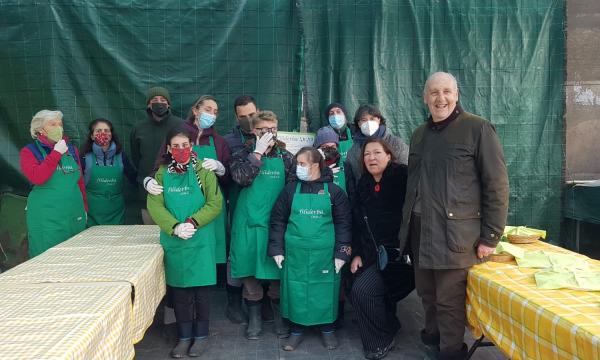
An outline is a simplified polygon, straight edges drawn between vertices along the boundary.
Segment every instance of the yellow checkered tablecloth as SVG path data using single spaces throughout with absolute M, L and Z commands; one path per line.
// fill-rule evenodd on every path
M 0 359 L 133 359 L 134 349 L 130 331 L 130 307 L 131 287 L 124 283 L 89 283 L 85 284 L 0 284 L 1 305 L 0 310 Z
M 102 225 L 89 228 L 76 235 L 53 248 L 94 247 L 105 247 L 126 246 L 143 247 L 147 246 L 151 247 L 162 248 L 160 244 L 160 230 L 158 226 L 154 225 Z
M 131 324 L 133 342 L 139 342 L 143 337 L 145 330 L 151 325 L 157 307 L 165 293 L 165 280 L 162 247 L 158 246 L 106 246 L 84 247 L 55 247 L 32 259 L 0 275 L 0 285 L 7 284 L 42 283 L 66 283 L 111 282 L 120 281 L 127 282 L 133 286 L 133 306 L 131 314 L 132 319 Z
M 518 268 L 515 263 L 503 263 L 487 262 L 473 267 L 469 273 L 467 291 L 467 318 L 473 335 L 479 337 L 482 333 L 493 342 L 511 359 L 593 359 L 600 360 L 600 292 L 568 290 L 551 290 L 537 289 L 533 274 L 540 269 Z M 518 245 L 527 251 L 540 250 L 574 254 L 589 264 L 592 271 L 600 271 L 600 262 L 552 245 L 539 241 L 533 244 Z

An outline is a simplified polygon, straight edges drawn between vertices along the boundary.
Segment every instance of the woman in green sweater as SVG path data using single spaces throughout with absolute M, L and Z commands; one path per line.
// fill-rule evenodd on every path
M 171 290 L 177 325 L 178 342 L 171 352 L 171 357 L 180 358 L 186 355 L 197 357 L 201 355 L 207 345 L 209 309 L 208 286 L 216 284 L 215 245 L 215 230 L 212 222 L 220 212 L 222 207 L 222 197 L 214 173 L 202 167 L 202 163 L 192 151 L 192 141 L 189 133 L 183 128 L 177 127 L 168 132 L 166 140 L 167 150 L 163 157 L 161 165 L 155 175 L 155 180 L 165 189 L 160 195 L 148 195 L 147 208 L 152 218 L 161 229 L 160 240 L 164 250 L 164 260 L 167 284 Z

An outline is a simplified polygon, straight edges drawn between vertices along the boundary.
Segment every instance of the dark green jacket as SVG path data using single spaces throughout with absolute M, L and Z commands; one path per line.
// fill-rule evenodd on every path
M 476 248 L 479 243 L 494 247 L 498 243 L 506 223 L 509 189 L 507 172 L 502 148 L 498 137 L 492 124 L 485 119 L 469 113 L 464 112 L 442 129 L 437 131 L 425 124 L 418 128 L 412 135 L 409 154 L 407 190 L 403 211 L 403 223 L 399 234 L 400 248 L 404 248 L 408 239 L 410 220 L 418 189 L 420 190 L 421 222 L 418 258 L 418 267 L 428 269 L 452 269 L 467 268 L 479 262 L 476 253 Z
M 174 127 L 182 124 L 183 120 L 172 114 L 170 109 L 168 115 L 164 117 L 160 122 L 153 119 L 151 114 L 147 111 L 147 118 L 137 123 L 132 130 L 130 135 L 131 155 L 131 159 L 138 172 L 137 181 L 140 185 L 146 176 L 150 176 L 153 172 L 161 145 L 165 143 L 167 133 Z

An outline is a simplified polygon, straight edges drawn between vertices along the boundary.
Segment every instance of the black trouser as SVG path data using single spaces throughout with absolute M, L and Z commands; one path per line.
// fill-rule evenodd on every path
M 396 316 L 396 304 L 388 295 L 388 288 L 380 272 L 374 264 L 359 272 L 354 281 L 351 292 L 351 301 L 357 317 L 359 330 L 364 350 L 367 352 L 376 351 L 389 345 L 400 326 L 400 324 Z
M 294 333 L 299 334 L 303 333 L 305 329 L 309 328 L 309 326 L 307 326 L 295 323 L 291 321 L 290 320 L 290 325 L 291 333 Z M 316 327 L 322 332 L 331 332 L 335 331 L 335 328 L 332 322 L 327 324 L 322 324 L 314 326 Z
M 177 326 L 178 334 L 179 339 L 185 339 L 193 337 L 204 337 L 208 335 L 209 315 L 210 304 L 209 299 L 210 286 L 199 286 L 186 288 L 174 287 L 170 287 Z

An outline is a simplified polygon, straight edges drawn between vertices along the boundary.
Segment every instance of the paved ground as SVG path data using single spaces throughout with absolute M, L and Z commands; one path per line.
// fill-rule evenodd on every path
M 345 327 L 337 331 L 340 347 L 330 352 L 322 346 L 318 332 L 308 332 L 304 341 L 294 352 L 281 351 L 281 341 L 274 335 L 271 324 L 266 324 L 263 328 L 263 335 L 260 340 L 252 341 L 244 339 L 244 326 L 233 324 L 224 317 L 226 296 L 224 288 L 215 288 L 212 293 L 211 305 L 210 348 L 201 358 L 206 359 L 265 360 L 278 359 L 319 360 L 324 359 L 355 360 L 364 359 L 357 327 L 353 321 L 353 312 L 348 303 L 345 307 Z M 414 292 L 398 304 L 398 314 L 403 326 L 396 337 L 396 346 L 386 359 L 394 360 L 407 359 L 433 359 L 433 353 L 419 342 L 419 330 L 423 321 L 423 312 L 418 298 Z M 142 341 L 135 346 L 136 358 L 149 360 L 170 359 L 169 353 L 176 340 L 174 325 L 165 326 L 160 325 L 161 321 L 155 319 L 154 324 L 150 327 Z M 496 347 L 479 348 L 471 359 L 478 360 L 493 360 L 506 359 Z M 470 345 L 473 341 L 468 333 L 464 339 Z

